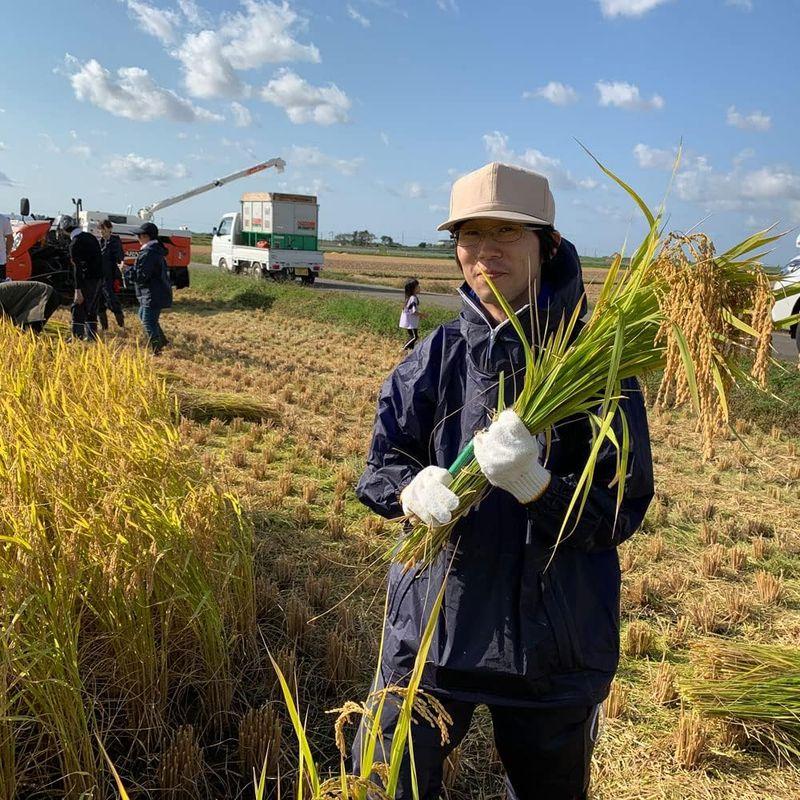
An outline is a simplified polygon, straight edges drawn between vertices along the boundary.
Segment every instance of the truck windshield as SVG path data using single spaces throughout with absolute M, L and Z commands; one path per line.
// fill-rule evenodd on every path
M 217 235 L 220 236 L 228 235 L 231 233 L 233 218 L 231 217 L 224 217 L 221 221 L 217 231 Z

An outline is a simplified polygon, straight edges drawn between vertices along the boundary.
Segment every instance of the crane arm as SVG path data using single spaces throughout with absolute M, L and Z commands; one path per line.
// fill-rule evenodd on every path
M 274 166 L 281 173 L 286 165 L 282 158 L 275 158 L 248 168 L 244 169 L 172 197 L 161 200 L 139 209 L 138 213 L 139 219 L 151 221 L 155 212 L 215 188 L 259 172 Z

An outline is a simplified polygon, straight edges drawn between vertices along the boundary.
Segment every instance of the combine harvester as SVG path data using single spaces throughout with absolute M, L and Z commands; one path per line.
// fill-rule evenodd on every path
M 72 275 L 68 252 L 69 240 L 58 232 L 59 217 L 30 216 L 30 204 L 26 197 L 20 202 L 20 220 L 12 220 L 14 242 L 7 266 L 8 277 L 17 281 L 35 280 L 51 284 L 65 298 L 71 298 L 73 292 Z M 155 213 L 213 189 L 273 167 L 282 172 L 286 163 L 279 157 L 233 173 L 182 193 L 150 204 L 140 209 L 136 215 L 124 214 L 106 211 L 84 211 L 81 198 L 74 200 L 76 219 L 82 228 L 99 236 L 99 224 L 107 218 L 114 224 L 114 232 L 121 236 L 127 263 L 132 263 L 139 248 L 138 240 L 132 232 L 144 221 L 151 221 Z M 191 259 L 191 233 L 187 230 L 161 229 L 159 238 L 167 249 L 167 262 L 172 284 L 178 289 L 189 285 L 189 266 Z

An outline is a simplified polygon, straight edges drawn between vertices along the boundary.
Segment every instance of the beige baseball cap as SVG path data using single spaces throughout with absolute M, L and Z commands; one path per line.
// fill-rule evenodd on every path
M 451 230 L 455 225 L 468 219 L 485 218 L 552 226 L 555 220 L 555 205 L 547 178 L 540 174 L 517 167 L 497 162 L 492 162 L 456 180 L 451 190 L 449 219 L 438 226 L 437 230 Z

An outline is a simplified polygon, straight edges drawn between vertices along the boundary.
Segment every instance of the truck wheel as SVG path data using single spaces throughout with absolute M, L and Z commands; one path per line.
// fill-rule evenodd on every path
M 316 277 L 316 276 L 312 274 L 307 276 L 301 276 L 301 285 L 313 285 Z
M 220 258 L 218 263 L 218 267 L 221 271 L 226 272 L 228 272 L 228 266 L 226 261 L 224 258 Z

